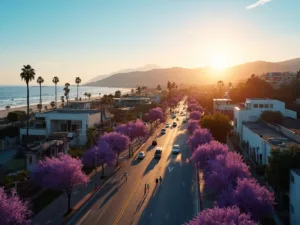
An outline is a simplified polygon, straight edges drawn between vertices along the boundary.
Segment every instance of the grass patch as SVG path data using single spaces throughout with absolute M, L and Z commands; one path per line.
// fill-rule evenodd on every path
M 48 205 L 60 195 L 63 193 L 61 191 L 47 190 L 41 194 L 34 199 L 31 203 L 32 203 L 32 210 L 34 214 L 37 214 L 39 212 Z
M 26 159 L 24 158 L 14 158 L 10 160 L 7 164 L 7 172 L 9 173 L 21 170 L 25 170 L 26 168 Z

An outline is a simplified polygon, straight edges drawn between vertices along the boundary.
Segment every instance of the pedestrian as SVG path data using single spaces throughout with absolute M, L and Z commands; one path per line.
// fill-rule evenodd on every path
M 160 175 L 159 179 L 161 185 L 162 182 L 162 177 Z
M 144 195 L 146 195 L 147 189 L 147 184 L 145 184 L 144 193 Z
M 147 189 L 149 193 L 150 186 L 149 182 L 147 185 Z
M 159 181 L 157 177 L 156 180 L 156 185 L 157 185 Z
M 124 174 L 126 180 L 127 182 L 128 177 L 128 173 L 126 171 Z

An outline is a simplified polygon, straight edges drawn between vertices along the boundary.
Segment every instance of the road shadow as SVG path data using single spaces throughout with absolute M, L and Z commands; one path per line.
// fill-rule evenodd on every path
M 160 159 L 153 158 L 149 164 L 148 165 L 144 172 L 144 176 L 149 172 L 159 163 Z
M 148 152 L 155 148 L 157 145 L 150 145 L 147 149 L 146 151 Z
M 137 154 L 134 158 L 133 160 L 132 158 L 131 165 L 134 166 L 135 166 L 139 164 L 143 159 L 139 159 Z
M 103 207 L 118 191 L 121 187 L 126 181 L 123 179 L 123 180 L 118 183 L 118 184 L 109 194 L 103 201 L 99 208 L 99 209 Z

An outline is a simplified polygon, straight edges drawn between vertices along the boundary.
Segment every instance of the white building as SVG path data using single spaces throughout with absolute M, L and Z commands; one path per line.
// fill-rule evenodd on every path
M 296 77 L 296 73 L 288 72 L 273 72 L 269 73 L 266 73 L 261 75 L 261 79 L 265 80 L 267 82 L 273 86 L 273 87 L 278 88 L 281 86 L 279 85 L 287 84 L 294 80 Z
M 86 133 L 87 129 L 93 127 L 101 122 L 101 115 L 103 116 L 100 110 L 73 109 L 58 109 L 56 110 L 40 113 L 35 114 L 36 119 L 33 123 L 29 130 L 29 135 L 34 136 L 34 140 L 43 140 L 53 133 L 67 133 L 68 137 L 72 137 L 74 139 L 70 143 L 70 145 L 83 145 L 86 143 L 87 139 Z M 20 129 L 20 135 L 21 141 L 26 134 L 26 127 Z
M 289 192 L 290 206 L 290 211 L 289 209 L 290 215 L 290 225 L 299 225 L 300 223 L 300 191 L 299 193 L 300 187 L 300 171 L 299 169 L 295 169 L 290 171 L 290 188 Z
M 231 103 L 231 99 L 224 98 L 226 99 L 213 99 L 213 111 L 214 113 L 219 111 L 220 112 L 233 111 L 234 107 L 233 103 L 232 105 Z
M 246 101 L 244 105 L 239 107 L 234 107 L 234 132 L 240 136 L 244 135 L 242 133 L 242 128 L 243 122 L 252 122 L 257 121 L 260 117 L 261 113 L 264 111 L 277 111 L 281 112 L 284 117 L 286 117 L 296 119 L 298 114 L 294 111 L 285 108 L 285 103 L 278 100 L 272 99 L 248 98 L 250 99 L 246 99 Z

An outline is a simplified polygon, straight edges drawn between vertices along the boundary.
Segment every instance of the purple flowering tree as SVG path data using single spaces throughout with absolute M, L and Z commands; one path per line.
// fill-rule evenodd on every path
M 80 159 L 73 158 L 69 155 L 59 154 L 58 157 L 46 158 L 40 161 L 32 174 L 32 178 L 35 183 L 43 187 L 56 190 L 60 190 L 66 193 L 68 200 L 68 213 L 71 209 L 71 197 L 72 193 L 76 186 L 83 184 L 87 184 L 88 179 L 86 175 L 82 171 L 82 164 Z
M 109 165 L 110 166 L 114 165 L 116 161 L 116 155 L 110 148 L 108 144 L 104 141 L 100 140 L 97 144 L 97 145 L 93 147 L 84 153 L 82 161 L 85 166 L 89 168 L 94 168 L 96 172 L 99 164 L 102 168 L 102 177 L 104 177 L 105 171 L 105 164 Z
M 206 166 L 208 161 L 211 160 L 215 160 L 218 155 L 223 155 L 227 154 L 229 150 L 227 145 L 221 144 L 220 142 L 216 141 L 212 141 L 206 144 L 199 145 L 193 153 L 192 156 L 192 160 L 197 164 L 198 168 L 202 169 Z
M 166 101 L 162 103 L 162 110 L 165 112 L 169 107 L 169 105 L 167 101 Z
M 227 191 L 222 192 L 218 199 L 218 206 L 225 207 L 235 205 L 239 207 L 242 211 L 251 215 L 252 219 L 258 221 L 262 218 L 266 216 L 270 215 L 273 209 L 274 201 L 274 195 L 265 187 L 258 184 L 256 180 L 252 178 L 247 178 L 243 179 L 238 179 L 237 184 L 235 190 L 231 189 Z
M 248 166 L 242 161 L 242 156 L 236 153 L 232 152 L 228 152 L 227 154 L 223 155 L 217 155 L 215 160 L 209 160 L 207 163 L 207 167 L 204 169 L 205 191 L 212 194 L 218 195 L 224 190 L 231 187 L 235 187 L 237 183 L 237 178 L 249 178 L 250 174 Z
M 0 186 L 0 224 L 3 225 L 9 225 L 13 224 L 20 225 L 28 225 L 30 224 L 30 220 L 28 219 L 31 214 L 30 210 L 28 208 L 28 202 L 20 199 L 15 190 L 12 190 L 10 194 L 5 193 L 4 189 Z
M 240 211 L 237 207 L 219 208 L 215 207 L 217 208 L 207 209 L 201 212 L 193 219 L 187 223 L 183 224 L 186 225 L 229 225 L 227 224 L 234 225 L 258 225 L 256 222 L 252 221 L 249 215 L 240 212 Z
M 155 122 L 155 123 L 159 120 L 161 122 L 165 121 L 164 120 L 164 117 L 162 109 L 160 107 L 156 107 L 156 108 L 151 109 L 149 113 L 148 114 L 149 120 L 152 122 L 150 123 Z
M 189 114 L 189 118 L 193 120 L 200 120 L 201 118 L 201 113 L 198 111 L 194 111 Z
M 198 111 L 199 111 L 201 114 L 203 110 L 201 106 L 197 103 L 191 103 L 193 104 L 189 104 L 187 109 L 189 112 Z
M 125 151 L 129 147 L 130 139 L 126 135 L 116 132 L 111 132 L 109 133 L 105 133 L 104 136 L 101 137 L 101 141 L 102 140 L 106 141 L 109 145 L 111 150 L 115 152 L 117 155 L 116 165 L 118 165 L 119 161 L 119 156 L 121 152 Z
M 211 141 L 212 141 L 212 136 L 209 130 L 208 129 L 204 129 L 200 128 L 200 129 L 195 130 L 192 135 L 188 138 L 187 143 L 190 147 L 193 152 L 199 145 L 200 145 L 208 143 Z
M 190 134 L 192 134 L 195 130 L 200 129 L 199 120 L 190 120 L 192 119 L 188 120 L 188 122 L 187 129 Z

